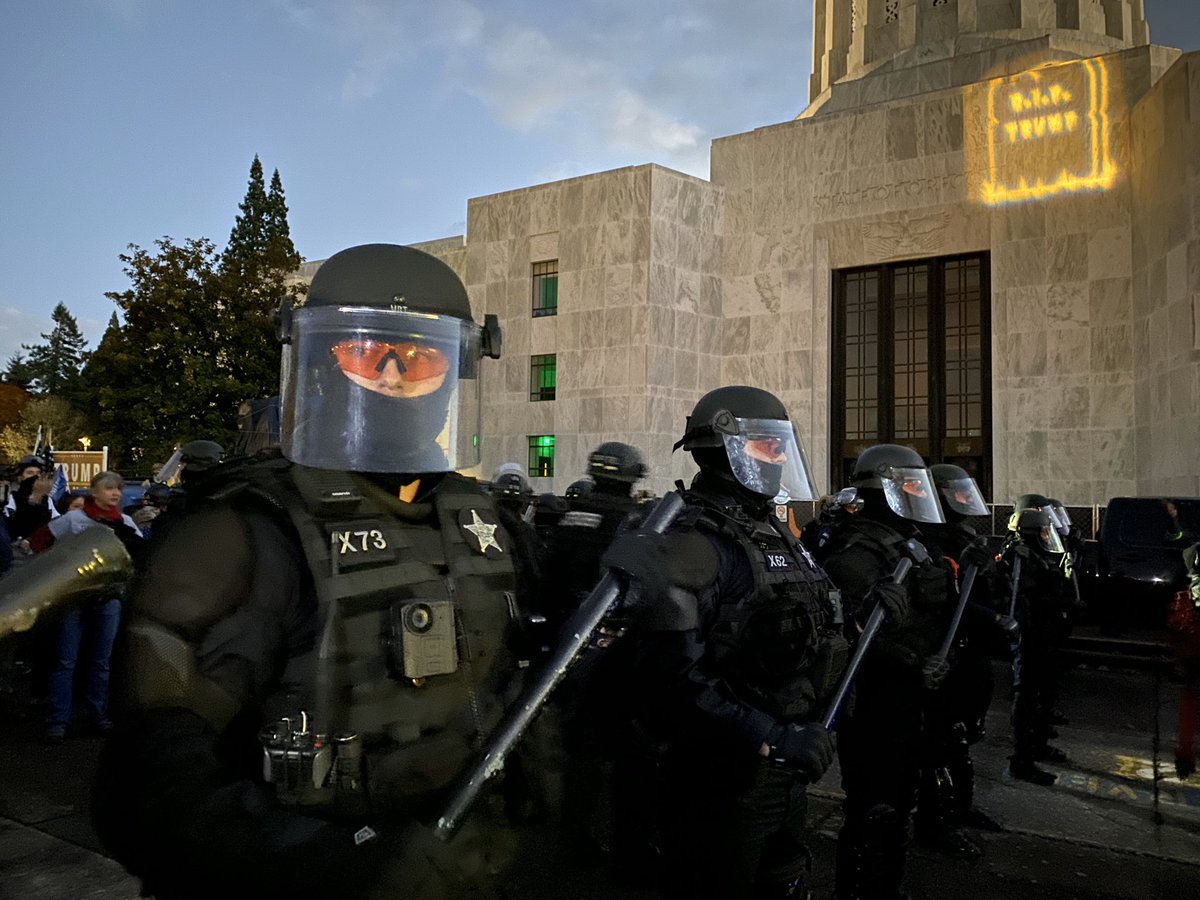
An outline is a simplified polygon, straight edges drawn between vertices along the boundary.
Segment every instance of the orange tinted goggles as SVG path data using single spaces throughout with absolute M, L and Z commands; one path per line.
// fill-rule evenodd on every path
M 379 377 L 389 361 L 394 360 L 404 381 L 415 382 L 444 375 L 450 369 L 450 361 L 444 352 L 435 347 L 420 345 L 412 342 L 390 343 L 370 339 L 342 340 L 330 349 L 337 364 L 344 372 L 373 380 Z

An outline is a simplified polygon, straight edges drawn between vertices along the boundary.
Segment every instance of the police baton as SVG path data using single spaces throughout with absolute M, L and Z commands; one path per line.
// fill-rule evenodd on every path
M 886 613 L 881 603 L 877 603 L 869 616 L 827 710 L 821 721 L 821 725 L 827 730 L 831 729 L 846 700 L 855 677 L 867 650 L 881 627 Z M 899 561 L 891 576 L 892 581 L 897 584 L 901 584 L 907 576 L 912 566 L 912 561 L 906 557 Z
M 504 761 L 597 629 L 620 595 L 621 585 L 612 573 L 607 572 L 564 627 L 562 637 L 534 680 L 528 684 L 486 741 L 478 757 L 457 785 L 434 828 L 435 835 L 442 840 L 449 840 L 489 779 L 503 768 Z M 643 533 L 663 534 L 684 507 L 682 496 L 673 490 L 663 496 L 638 530 Z
M 1019 554 L 1014 551 L 1014 559 L 1012 569 L 1012 581 L 1009 613 L 1008 611 L 1009 618 L 1015 619 L 1021 568 L 1021 558 Z
M 961 620 L 970 596 L 977 573 L 977 567 L 971 564 L 966 570 L 959 592 L 959 600 L 951 620 L 949 628 L 941 645 L 936 653 L 925 660 L 922 668 L 928 687 L 936 687 L 948 672 L 948 656 L 960 626 Z

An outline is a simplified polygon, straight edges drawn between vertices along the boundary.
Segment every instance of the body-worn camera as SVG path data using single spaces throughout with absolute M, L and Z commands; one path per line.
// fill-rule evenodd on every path
M 285 805 L 326 806 L 353 811 L 364 806 L 366 801 L 364 762 L 360 736 L 353 732 L 338 732 L 331 738 L 322 733 L 309 732 L 308 714 L 302 711 L 297 718 L 283 718 L 268 725 L 259 732 L 263 750 L 263 778 L 273 788 L 279 802 Z
M 458 664 L 457 638 L 453 601 L 430 599 L 396 603 L 389 610 L 388 629 L 384 639 L 390 672 L 394 678 L 410 679 L 416 681 L 435 675 L 448 674 L 457 670 Z

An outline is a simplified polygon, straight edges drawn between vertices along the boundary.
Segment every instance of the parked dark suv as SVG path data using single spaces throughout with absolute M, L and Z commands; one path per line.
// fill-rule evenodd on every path
M 1200 539 L 1200 498 L 1136 497 L 1119 497 L 1111 499 L 1104 513 L 1097 544 L 1089 549 L 1086 573 L 1085 593 L 1096 619 L 1106 634 L 1119 635 L 1134 631 L 1159 631 L 1165 628 L 1166 609 L 1172 594 L 1188 585 L 1182 554 L 1183 550 Z

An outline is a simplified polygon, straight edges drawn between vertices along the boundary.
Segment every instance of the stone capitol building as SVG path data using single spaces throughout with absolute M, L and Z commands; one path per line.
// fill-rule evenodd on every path
M 468 200 L 466 235 L 417 245 L 449 262 L 465 280 L 476 315 L 497 313 L 504 331 L 504 355 L 484 381 L 483 478 L 505 460 L 527 465 L 536 489 L 561 492 L 584 472 L 587 453 L 605 439 L 641 447 L 652 469 L 648 485 L 659 493 L 694 471 L 686 453 L 669 453 L 696 398 L 720 384 L 746 383 L 772 390 L 790 409 L 820 491 L 836 490 L 862 448 L 884 440 L 913 446 L 930 462 L 954 462 L 974 473 L 989 500 L 1001 503 L 1032 489 L 1080 506 L 1122 495 L 1200 494 L 1200 55 L 1151 44 L 1142 0 L 814 0 L 814 42 L 808 106 L 794 119 L 713 140 L 709 181 L 648 163 Z

